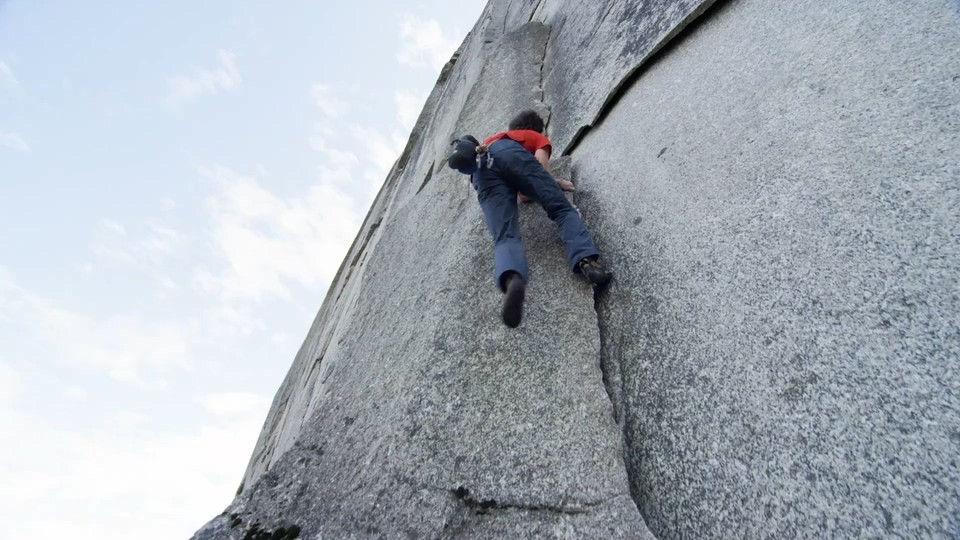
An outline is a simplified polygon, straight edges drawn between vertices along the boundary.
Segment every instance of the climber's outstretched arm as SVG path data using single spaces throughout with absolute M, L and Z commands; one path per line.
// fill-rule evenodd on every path
M 550 151 L 546 148 L 541 148 L 535 152 L 535 156 L 547 172 L 552 176 L 550 164 Z M 554 178 L 555 179 L 563 191 L 575 191 L 575 187 L 573 183 L 567 180 Z M 527 201 L 521 199 L 522 203 Z

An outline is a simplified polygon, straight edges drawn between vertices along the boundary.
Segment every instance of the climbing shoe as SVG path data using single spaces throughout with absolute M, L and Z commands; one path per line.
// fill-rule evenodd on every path
M 502 309 L 502 318 L 504 323 L 511 328 L 516 328 L 520 323 L 522 319 L 522 312 L 525 293 L 525 283 L 518 273 L 511 273 L 506 279 L 505 292 Z
M 605 269 L 596 259 L 584 258 L 578 264 L 580 271 L 583 275 L 591 284 L 594 288 L 598 290 L 602 289 L 608 285 L 612 278 L 612 274 Z

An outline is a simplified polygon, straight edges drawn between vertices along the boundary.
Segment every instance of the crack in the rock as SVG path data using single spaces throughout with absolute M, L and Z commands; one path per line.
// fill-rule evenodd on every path
M 510 9 L 513 3 L 513 0 L 510 0 L 507 5 L 504 14 L 503 26 L 501 34 L 507 34 L 507 25 L 510 13 Z
M 709 9 L 714 16 L 730 4 L 729 0 L 707 0 L 690 13 L 643 58 L 638 61 L 636 66 L 622 78 L 609 94 L 592 121 L 580 127 L 562 152 L 563 156 L 571 155 L 594 127 L 600 125 L 630 89 L 647 71 L 703 25 L 708 18 L 704 15 Z M 629 458 L 628 451 L 636 447 L 632 433 L 628 426 L 627 409 L 623 394 L 623 361 L 611 353 L 610 335 L 606 330 L 608 320 L 603 315 L 600 308 L 601 294 L 594 293 L 594 303 L 600 340 L 600 362 L 604 385 L 613 406 L 615 418 L 619 427 L 622 452 L 627 475 L 630 494 L 644 522 L 649 522 L 642 510 L 642 502 L 651 498 L 651 494 L 643 492 L 637 479 L 639 472 Z M 585 210 L 589 205 L 583 205 Z
M 416 194 L 419 194 L 426 186 L 429 183 L 433 176 L 436 163 L 433 163 L 429 168 L 421 184 L 417 190 Z
M 366 254 L 367 245 L 376 233 L 382 223 L 382 217 L 381 219 L 372 224 L 368 231 L 367 231 L 363 241 L 353 258 L 350 265 L 351 272 L 356 267 L 362 256 Z M 342 294 L 342 290 L 339 292 Z
M 631 469 L 627 453 L 633 446 L 632 436 L 627 428 L 625 404 L 622 391 L 623 379 L 623 366 L 621 360 L 610 353 L 609 337 L 606 331 L 605 319 L 602 317 L 600 305 L 604 291 L 593 290 L 593 304 L 600 343 L 599 360 L 602 382 L 607 395 L 611 403 L 614 420 L 617 426 L 620 440 L 620 449 L 628 484 L 629 496 L 636 508 L 645 525 L 647 521 L 641 510 L 640 502 L 643 494 L 637 491 L 634 480 L 636 472 Z M 574 193 L 575 201 L 580 192 L 578 191 Z
M 544 121 L 544 132 L 548 130 L 550 121 L 552 116 L 552 110 L 546 101 L 546 94 L 544 84 L 544 72 L 549 44 L 553 34 L 552 26 L 547 25 L 548 30 L 548 34 L 547 38 L 544 42 L 543 50 L 540 62 L 539 84 L 540 100 L 546 110 L 546 117 Z
M 609 111 L 613 109 L 630 87 L 648 70 L 688 35 L 701 25 L 705 18 L 701 17 L 707 10 L 712 8 L 716 12 L 729 0 L 707 0 L 694 9 L 667 34 L 661 37 L 658 43 L 642 57 L 636 60 L 634 67 L 627 72 L 608 93 L 607 96 L 592 120 L 580 126 L 570 139 L 563 150 L 561 155 L 570 155 L 585 138 L 590 131 L 602 123 Z
M 528 20 L 528 23 L 533 21 L 534 17 L 535 17 L 537 12 L 542 6 L 545 2 L 545 0 L 539 0 L 537 4 L 533 10 L 532 11 Z
M 594 503 L 581 503 L 571 506 L 558 506 L 546 504 L 540 505 L 531 505 L 504 503 L 500 503 L 493 499 L 478 500 L 471 494 L 469 489 L 463 486 L 459 487 L 450 491 L 454 498 L 478 515 L 485 515 L 498 510 L 516 510 L 534 512 L 545 512 L 569 515 L 576 515 L 589 513 L 594 508 L 608 502 L 602 501 Z
M 626 432 L 624 422 L 624 406 L 622 389 L 623 379 L 622 363 L 609 354 L 608 337 L 604 326 L 601 322 L 600 309 L 600 292 L 594 291 L 594 308 L 597 318 L 597 324 L 600 341 L 600 356 L 599 361 L 604 387 L 613 407 L 613 417 L 620 430 L 622 446 L 626 449 Z
M 598 32 L 614 9 L 620 5 L 616 2 L 611 2 L 608 6 L 605 11 L 601 17 L 596 23 L 594 27 L 589 34 L 588 40 L 593 40 Z
M 712 8 L 714 13 L 724 8 L 729 2 L 728 0 L 708 0 L 690 13 L 643 58 L 638 61 L 636 66 L 622 78 L 609 94 L 592 121 L 580 127 L 560 155 L 567 156 L 572 154 L 593 128 L 601 124 L 609 113 L 632 86 L 654 65 L 688 36 L 697 30 L 707 18 L 702 16 L 707 10 Z M 648 522 L 641 509 L 641 501 L 649 498 L 649 494 L 641 492 L 637 478 L 638 473 L 631 464 L 627 452 L 635 446 L 631 430 L 627 427 L 626 406 L 623 394 L 623 362 L 611 352 L 610 336 L 606 330 L 607 319 L 602 315 L 600 307 L 602 293 L 594 292 L 594 307 L 600 339 L 600 365 L 604 387 L 612 405 L 614 418 L 617 424 L 621 442 L 621 449 L 627 476 L 630 495 L 643 520 Z M 541 86 L 543 64 L 541 64 Z M 575 192 L 575 198 L 581 193 Z M 610 10 L 603 17 L 608 17 Z

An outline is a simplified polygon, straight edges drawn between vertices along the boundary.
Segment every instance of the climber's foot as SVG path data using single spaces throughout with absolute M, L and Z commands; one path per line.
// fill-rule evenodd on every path
M 525 292 L 525 283 L 519 274 L 512 272 L 505 277 L 505 292 L 502 309 L 502 318 L 504 323 L 511 328 L 516 328 L 520 323 L 522 319 L 522 311 Z
M 606 287 L 612 279 L 612 274 L 603 267 L 596 259 L 590 258 L 584 258 L 578 264 L 580 271 L 587 280 L 598 291 Z

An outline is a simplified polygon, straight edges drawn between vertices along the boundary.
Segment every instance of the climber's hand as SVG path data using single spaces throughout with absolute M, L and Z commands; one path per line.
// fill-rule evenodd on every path
M 560 187 L 563 191 L 572 192 L 576 190 L 575 185 L 571 182 L 567 180 L 558 179 L 557 182 Z
M 527 203 L 532 202 L 532 199 L 528 197 L 521 193 L 518 193 L 518 201 L 521 203 Z

